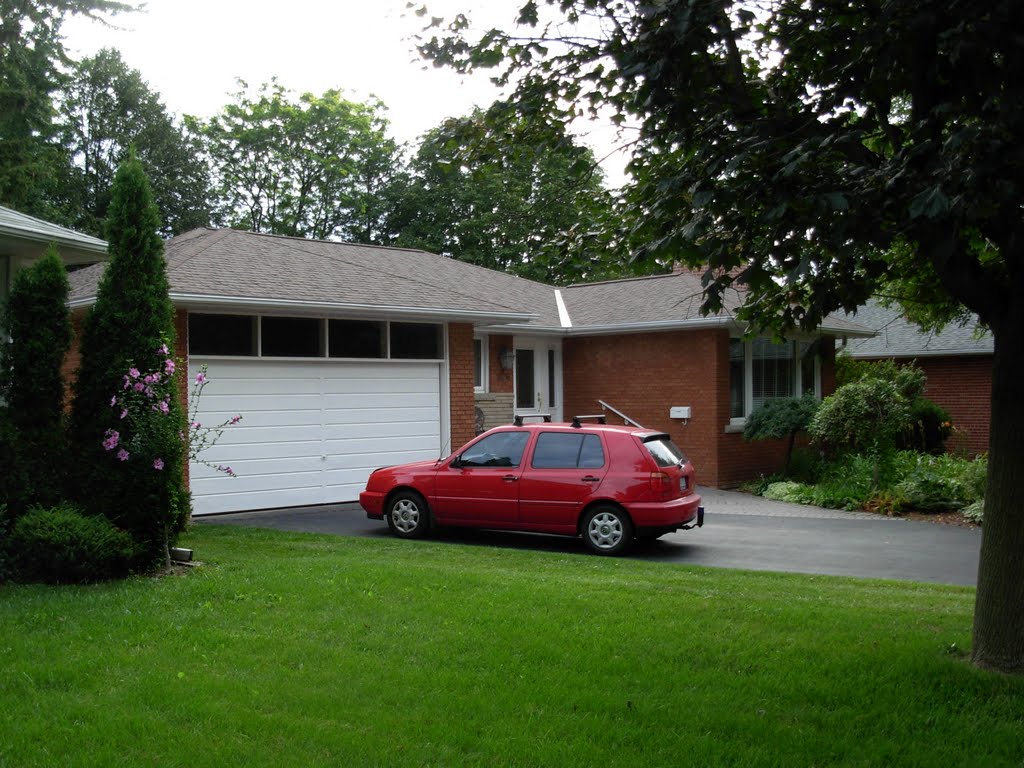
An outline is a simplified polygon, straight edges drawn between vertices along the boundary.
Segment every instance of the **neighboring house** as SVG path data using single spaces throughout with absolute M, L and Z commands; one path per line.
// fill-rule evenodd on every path
M 0 205 L 0 306 L 6 300 L 15 273 L 43 255 L 49 242 L 55 243 L 64 262 L 70 270 L 105 260 L 107 256 L 107 245 L 105 241 L 26 215 Z
M 742 300 L 734 294 L 722 315 L 701 317 L 699 276 L 687 273 L 557 288 L 425 252 L 255 234 L 233 230 L 200 229 L 174 238 L 166 243 L 170 295 L 175 305 L 179 355 L 186 355 L 189 378 L 206 365 L 209 379 L 197 420 L 212 425 L 240 412 L 244 421 L 228 430 L 206 458 L 232 467 L 239 476 L 232 479 L 198 464 L 189 469 L 196 514 L 356 500 L 370 471 L 377 466 L 445 456 L 483 428 L 510 421 L 514 415 L 549 414 L 556 420 L 602 411 L 601 401 L 641 425 L 669 432 L 694 461 L 701 484 L 726 486 L 779 468 L 785 446 L 768 442 L 744 443 L 741 433 L 744 417 L 764 399 L 810 391 L 820 395 L 832 391 L 835 338 L 867 334 L 863 326 L 830 317 L 818 335 L 775 346 L 766 340 L 742 341 L 743 327 L 729 316 Z M 102 265 L 72 274 L 71 308 L 80 311 L 94 302 Z
M 925 396 L 949 411 L 956 432 L 947 445 L 952 450 L 963 450 L 972 456 L 988 450 L 990 422 L 993 352 L 993 338 L 989 332 L 978 334 L 973 323 L 964 327 L 951 325 L 939 332 L 925 332 L 905 318 L 898 309 L 885 308 L 876 302 L 871 302 L 846 319 L 877 332 L 873 337 L 851 338 L 842 350 L 855 359 L 872 360 L 892 359 L 898 362 L 913 362 L 928 375 Z

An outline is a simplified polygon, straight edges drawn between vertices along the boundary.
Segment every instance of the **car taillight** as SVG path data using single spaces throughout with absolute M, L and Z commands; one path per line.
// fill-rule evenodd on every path
M 653 493 L 663 496 L 668 496 L 673 494 L 675 490 L 672 478 L 669 474 L 661 472 L 652 472 L 650 475 L 650 486 Z

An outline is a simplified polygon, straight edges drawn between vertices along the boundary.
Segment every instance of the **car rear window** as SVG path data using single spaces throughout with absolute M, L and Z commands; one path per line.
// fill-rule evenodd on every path
M 592 434 L 542 433 L 538 438 L 531 463 L 534 468 L 548 469 L 561 468 L 599 468 L 604 466 L 604 452 L 599 436 Z
M 655 461 L 658 466 L 664 467 L 677 465 L 686 461 L 685 455 L 667 435 L 652 435 L 643 439 L 643 443 Z

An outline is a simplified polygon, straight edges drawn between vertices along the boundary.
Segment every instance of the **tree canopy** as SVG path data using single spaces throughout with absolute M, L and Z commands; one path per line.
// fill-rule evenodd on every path
M 392 196 L 394 207 L 388 226 L 399 246 L 420 248 L 479 265 L 546 282 L 561 283 L 619 275 L 625 266 L 604 248 L 581 248 L 587 237 L 611 218 L 614 203 L 591 151 L 578 145 L 563 129 L 553 147 L 540 148 L 510 140 L 515 131 L 494 123 L 487 113 L 479 109 L 466 117 L 450 119 L 425 135 Z
M 220 114 L 207 121 L 192 119 L 190 124 L 203 135 L 213 166 L 216 189 L 220 199 L 219 214 L 227 224 L 253 231 L 312 238 L 378 242 L 384 215 L 380 194 L 393 173 L 397 150 L 395 142 L 387 136 L 383 105 L 377 101 L 363 104 L 345 100 L 339 90 L 329 90 L 320 97 L 307 92 L 296 99 L 276 79 L 251 94 L 245 81 L 239 81 L 241 89 Z
M 69 62 L 60 32 L 62 21 L 68 16 L 81 15 L 103 22 L 117 14 L 135 9 L 131 4 L 109 0 L 0 0 L 0 203 L 31 213 L 48 214 L 47 195 L 53 189 L 59 154 L 53 142 L 54 133 L 52 96 L 64 81 L 63 66 Z
M 59 107 L 59 135 L 67 157 L 66 174 L 57 197 L 63 201 L 64 218 L 72 227 L 102 237 L 115 173 L 132 146 L 149 179 L 162 220 L 160 231 L 166 237 L 210 224 L 211 211 L 209 174 L 196 136 L 189 136 L 175 121 L 138 71 L 127 66 L 116 50 L 104 49 L 95 55 L 76 63 L 62 92 Z
M 419 48 L 428 58 L 467 71 L 488 66 L 515 89 L 510 103 L 527 115 L 544 115 L 544 123 L 607 112 L 638 129 L 625 214 L 644 238 L 637 257 L 661 256 L 705 268 L 705 310 L 720 309 L 723 291 L 734 285 L 747 291 L 741 319 L 784 333 L 793 327 L 814 328 L 829 311 L 854 310 L 874 293 L 890 293 L 938 322 L 966 307 L 992 329 L 995 347 L 989 475 L 973 649 L 976 664 L 1024 673 L 1024 480 L 1017 469 L 1024 461 L 1024 405 L 1014 393 L 1024 373 L 1024 324 L 1021 207 L 1024 161 L 1024 45 L 1020 43 L 1024 6 L 1014 0 L 978 4 L 967 0 L 783 0 L 771 3 L 722 0 L 550 0 L 545 4 L 530 0 L 520 10 L 518 31 L 491 30 L 474 38 L 461 15 L 446 27 L 434 19 Z M 543 132 L 529 140 L 548 141 Z

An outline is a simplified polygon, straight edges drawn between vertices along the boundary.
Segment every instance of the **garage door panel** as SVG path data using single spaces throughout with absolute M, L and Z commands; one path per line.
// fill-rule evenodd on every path
M 207 360 L 209 382 L 201 399 L 198 421 L 213 426 L 241 413 L 243 421 L 225 429 L 218 443 L 203 453 L 205 462 L 230 466 L 239 475 L 234 479 L 196 462 L 190 467 L 195 514 L 350 501 L 356 500 L 371 470 L 381 465 L 436 458 L 440 455 L 440 371 L 436 363 L 270 361 L 252 360 Z M 205 361 L 191 360 L 193 372 Z

